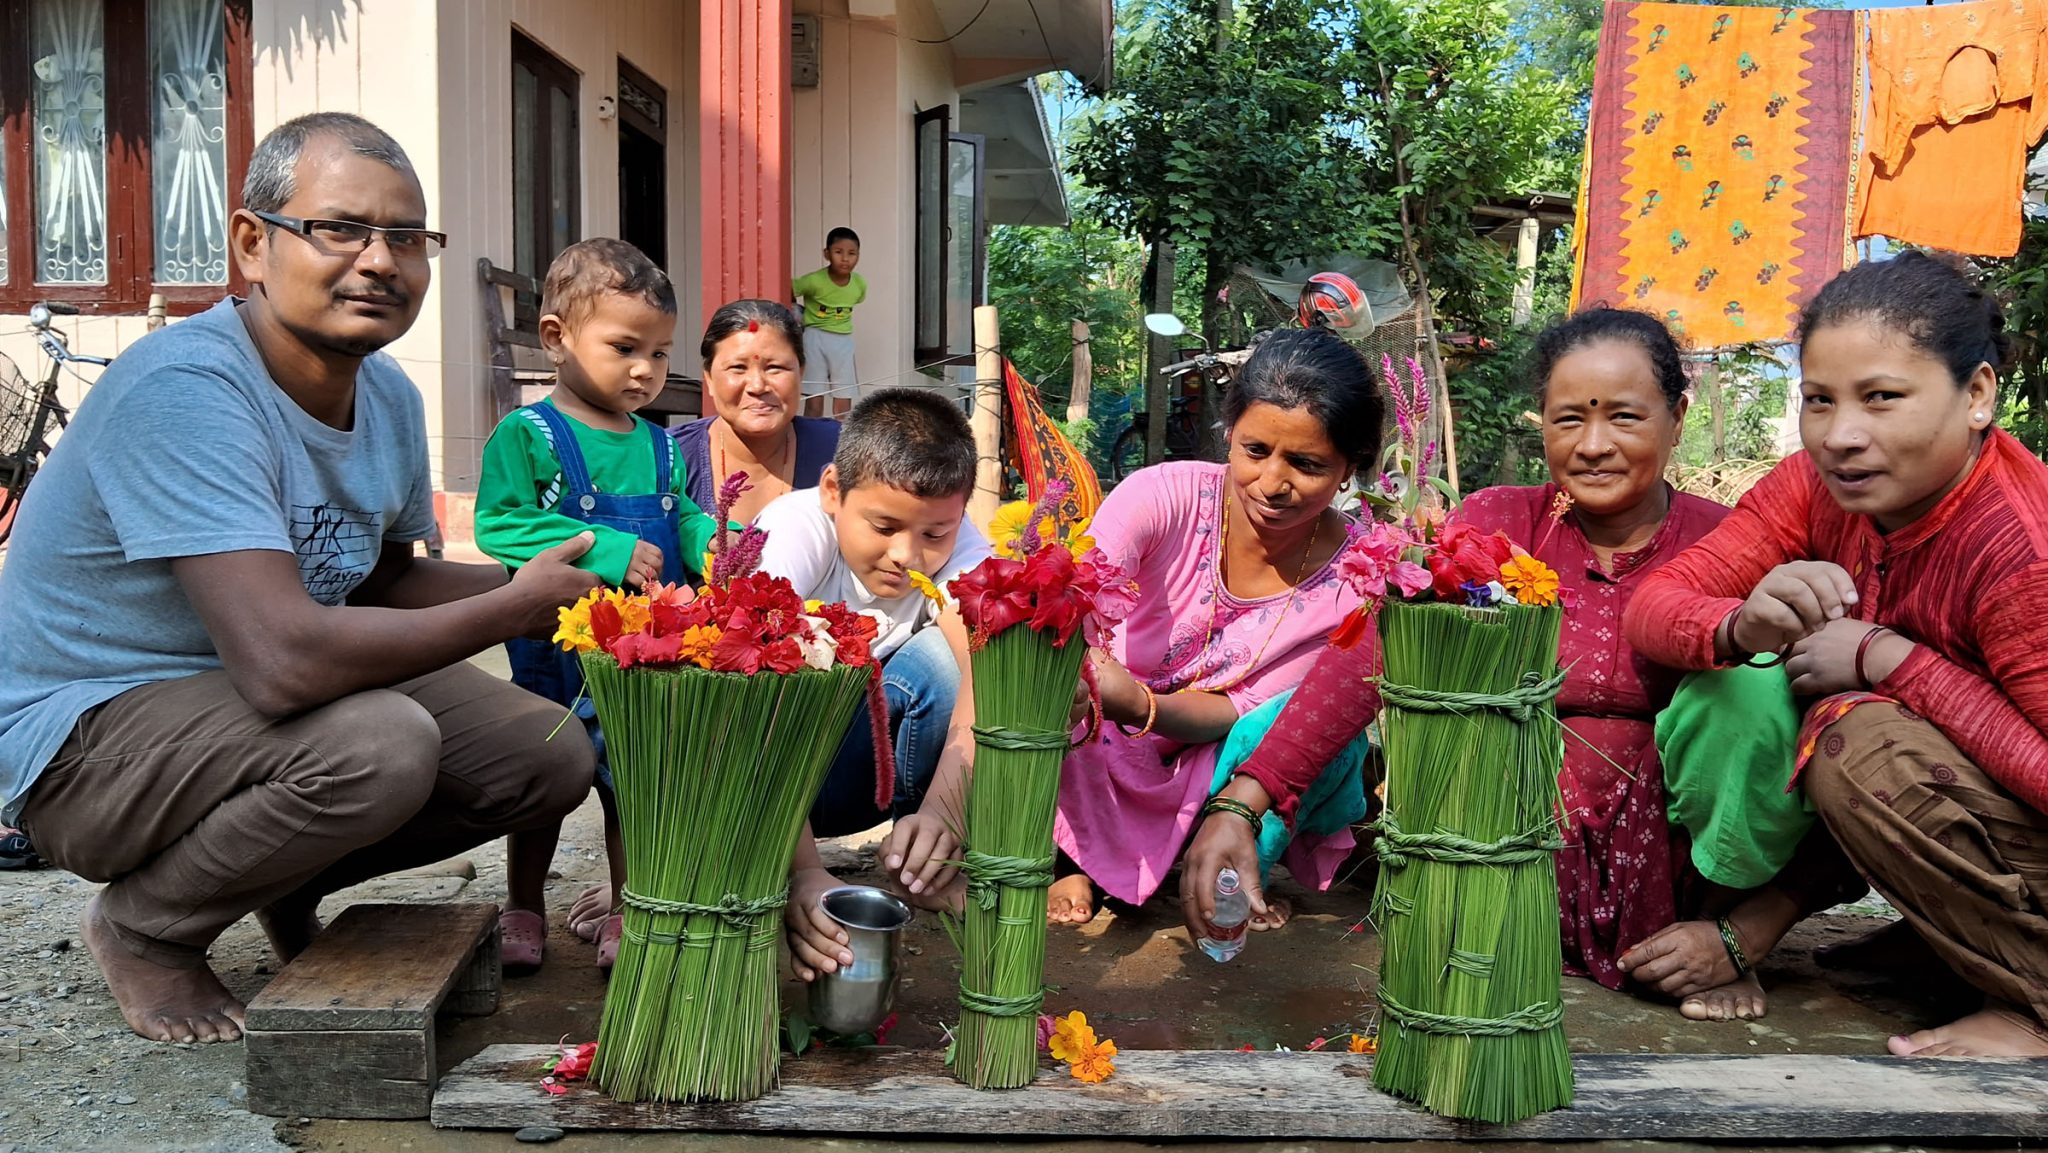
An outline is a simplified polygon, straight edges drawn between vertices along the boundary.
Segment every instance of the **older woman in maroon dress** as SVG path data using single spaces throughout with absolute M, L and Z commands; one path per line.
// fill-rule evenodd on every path
M 1762 1015 L 1762 990 L 1745 971 L 1736 981 L 1702 980 L 1659 958 L 1660 945 L 1637 951 L 1695 914 L 1708 893 L 1688 864 L 1686 833 L 1672 830 L 1656 725 L 1686 674 L 1645 659 L 1623 639 L 1622 616 L 1643 578 L 1704 536 L 1729 513 L 1722 505 L 1674 491 L 1664 478 L 1687 409 L 1686 380 L 1677 347 L 1659 321 L 1641 313 L 1593 308 L 1547 331 L 1539 341 L 1534 374 L 1541 383 L 1545 453 L 1553 484 L 1485 489 L 1465 501 L 1460 518 L 1486 531 L 1501 530 L 1555 570 L 1569 600 L 1559 659 L 1569 672 L 1556 706 L 1566 733 L 1561 785 L 1567 846 L 1558 856 L 1565 969 L 1618 990 L 1630 980 L 1680 999 L 1686 1016 L 1721 1019 Z M 1270 805 L 1289 818 L 1307 780 L 1368 723 L 1378 704 L 1365 680 L 1377 670 L 1377 652 L 1369 642 L 1351 650 L 1331 647 L 1224 792 L 1262 812 Z M 1227 864 L 1245 875 L 1246 823 L 1223 812 L 1207 819 L 1188 852 L 1182 894 L 1191 927 L 1204 925 L 1215 872 Z M 1798 723 L 1781 673 L 1760 687 L 1783 701 L 1753 723 L 1791 730 Z M 1840 870 L 1817 870 L 1820 892 L 1790 897 L 1801 906 L 1838 897 Z M 1734 906 L 1751 895 L 1731 894 L 1724 901 Z

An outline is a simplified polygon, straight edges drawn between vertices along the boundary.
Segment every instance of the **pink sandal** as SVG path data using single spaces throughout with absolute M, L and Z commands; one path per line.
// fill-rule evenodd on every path
M 536 971 L 542 965 L 546 933 L 544 919 L 537 911 L 512 909 L 501 913 L 499 920 L 501 957 L 502 968 L 507 974 L 522 975 Z
M 604 918 L 599 927 L 597 966 L 600 970 L 608 973 L 614 966 L 622 934 L 623 922 L 622 915 L 614 914 Z

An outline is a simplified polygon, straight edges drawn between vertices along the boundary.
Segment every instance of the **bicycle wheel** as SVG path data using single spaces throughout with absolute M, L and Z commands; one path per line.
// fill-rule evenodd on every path
M 0 544 L 4 544 L 11 534 L 12 523 L 22 496 L 36 469 L 38 461 L 33 454 L 24 452 L 0 459 Z
M 1166 447 L 1166 458 L 1174 460 L 1191 460 L 1199 458 L 1200 432 L 1199 420 L 1192 408 L 1182 408 L 1171 414 L 1167 427 Z
M 1115 441 L 1110 454 L 1109 462 L 1112 481 L 1121 481 L 1145 465 L 1145 430 L 1134 423 L 1122 432 Z

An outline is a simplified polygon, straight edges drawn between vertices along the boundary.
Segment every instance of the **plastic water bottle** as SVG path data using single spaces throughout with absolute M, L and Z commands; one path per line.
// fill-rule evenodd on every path
M 1242 950 L 1250 911 L 1248 895 L 1242 890 L 1239 874 L 1234 869 L 1224 868 L 1218 874 L 1215 893 L 1215 911 L 1210 923 L 1213 935 L 1204 935 L 1196 944 L 1213 960 L 1220 963 L 1230 961 Z

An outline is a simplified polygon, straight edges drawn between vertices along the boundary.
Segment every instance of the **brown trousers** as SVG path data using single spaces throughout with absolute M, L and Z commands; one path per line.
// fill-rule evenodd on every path
M 1846 854 L 1953 970 L 1988 995 L 2031 1011 L 2048 1022 L 2048 817 L 2008 794 L 1929 722 L 1893 703 L 1860 705 L 1822 734 L 1819 748 L 1802 776 L 1807 793 Z
M 88 880 L 106 882 L 100 910 L 131 952 L 160 964 L 189 968 L 201 963 L 206 947 L 240 916 L 288 898 L 304 903 L 377 875 L 434 862 L 504 835 L 556 821 L 582 801 L 591 786 L 594 756 L 581 724 L 558 727 L 564 709 L 464 663 L 385 689 L 361 692 L 283 721 L 262 717 L 241 698 L 221 671 L 135 688 L 87 712 L 25 799 L 22 824 L 41 855 Z

